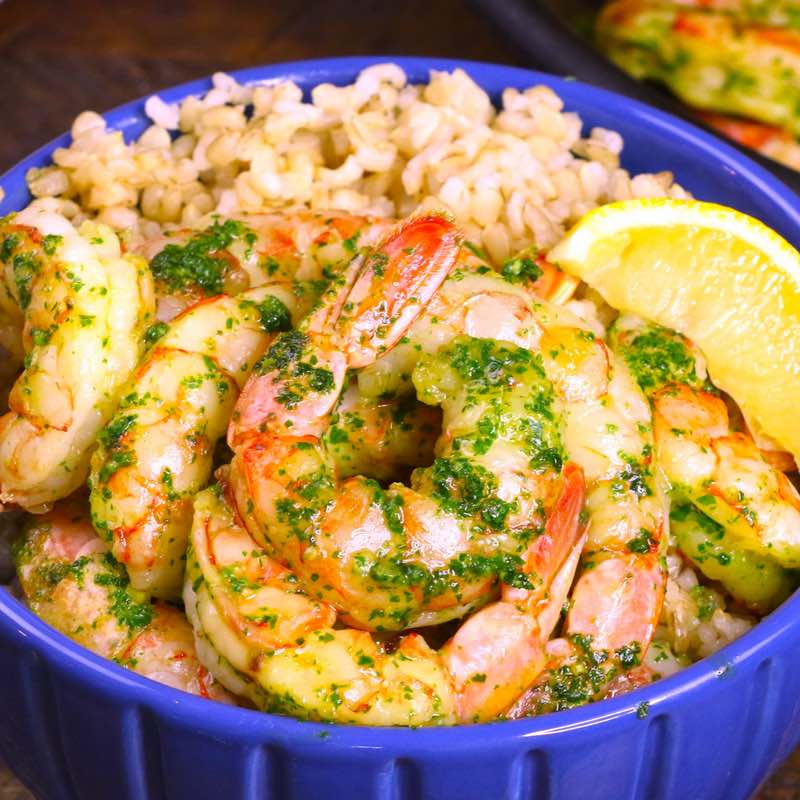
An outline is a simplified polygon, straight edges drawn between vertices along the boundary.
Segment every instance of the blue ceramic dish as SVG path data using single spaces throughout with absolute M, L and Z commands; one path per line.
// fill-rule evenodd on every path
M 800 651 L 800 594 L 793 597 L 749 633 L 710 658 L 650 687 L 587 707 L 530 720 L 440 729 L 381 729 L 315 724 L 214 704 L 146 680 L 92 654 L 53 631 L 5 592 L 0 593 L 0 753 L 41 800 L 203 800 L 210 797 L 231 800 L 354 798 L 361 800 L 531 800 L 589 798 L 593 800 L 734 800 L 747 798 L 800 741 L 800 677 L 795 654 Z M 414 82 L 426 81 L 429 69 L 465 68 L 496 99 L 504 87 L 543 83 L 552 87 L 589 127 L 597 125 L 619 130 L 625 138 L 624 164 L 631 172 L 669 170 L 697 197 L 734 206 L 765 221 L 796 245 L 800 244 L 800 199 L 759 167 L 722 142 L 681 121 L 633 101 L 579 83 L 521 69 L 436 59 L 396 58 Z M 360 69 L 384 57 L 321 60 L 256 68 L 235 73 L 240 82 L 289 77 L 308 89 L 320 82 L 351 83 Z M 0 215 L 22 207 L 30 200 L 23 180 L 27 168 L 44 164 L 54 148 L 68 143 L 65 135 L 42 148 L 0 178 L 6 193 Z M 109 123 L 131 138 L 146 129 L 141 100 L 106 114 Z M 168 103 L 210 88 L 210 81 L 201 80 L 160 93 Z

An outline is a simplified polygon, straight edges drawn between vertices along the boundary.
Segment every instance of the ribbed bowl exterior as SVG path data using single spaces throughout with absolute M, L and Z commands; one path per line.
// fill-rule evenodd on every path
M 538 719 L 445 729 L 393 730 L 315 724 L 214 704 L 147 681 L 85 651 L 44 625 L 6 592 L 0 591 L 0 753 L 40 800 L 315 800 L 319 798 L 374 800 L 745 800 L 800 741 L 799 596 L 792 598 L 739 641 L 673 677 L 620 698 Z M 626 139 L 623 163 L 631 172 L 673 170 L 678 181 L 700 198 L 733 205 L 764 220 L 797 246 L 800 239 L 800 200 L 760 168 L 718 140 L 653 109 L 579 83 L 529 71 L 492 65 L 435 59 L 381 57 L 322 60 L 257 68 L 236 73 L 241 81 L 289 76 L 307 89 L 320 82 L 347 83 L 368 64 L 388 60 L 401 64 L 414 82 L 426 80 L 429 69 L 464 68 L 496 98 L 504 87 L 548 83 L 587 125 L 618 129 Z M 23 174 L 68 140 L 64 136 L 33 154 L 0 179 L 6 194 L 0 216 L 28 202 Z M 137 101 L 107 114 L 108 121 L 131 138 L 145 129 L 142 101 Z M 168 103 L 209 87 L 205 80 L 160 93 Z

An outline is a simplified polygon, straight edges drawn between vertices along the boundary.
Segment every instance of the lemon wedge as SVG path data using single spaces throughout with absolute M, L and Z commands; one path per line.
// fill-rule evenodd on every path
M 655 199 L 626 201 L 602 206 L 585 215 L 547 257 L 561 269 L 586 281 L 613 307 L 639 315 L 684 334 L 696 343 L 704 354 L 712 381 L 735 399 L 753 429 L 771 437 L 796 457 L 800 457 L 800 253 L 762 222 L 728 207 L 692 200 Z

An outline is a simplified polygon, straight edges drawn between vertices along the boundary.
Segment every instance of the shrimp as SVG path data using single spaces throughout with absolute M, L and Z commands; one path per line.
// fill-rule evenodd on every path
M 710 580 L 717 581 L 734 597 L 746 606 L 761 614 L 769 612 L 786 599 L 796 586 L 797 581 L 773 559 L 742 547 L 725 528 L 689 504 L 677 504 L 670 512 L 670 531 L 680 552 Z
M 197 495 L 187 567 L 184 600 L 189 618 L 208 658 L 205 665 L 228 689 L 243 695 L 263 710 L 338 721 L 371 724 L 416 724 L 453 721 L 454 709 L 453 691 L 441 662 L 419 634 L 407 635 L 391 653 L 364 631 L 334 628 L 336 610 L 302 592 L 291 573 L 266 553 L 236 524 L 218 486 Z
M 24 314 L 25 370 L 13 386 L 9 399 L 10 411 L 0 419 L 0 501 L 36 510 L 68 495 L 83 483 L 89 470 L 90 451 L 97 435 L 112 413 L 121 387 L 134 368 L 139 356 L 143 332 L 153 313 L 153 291 L 149 270 L 142 259 L 122 254 L 116 234 L 104 226 L 86 221 L 77 232 L 65 218 L 51 212 L 29 209 L 0 225 L 0 251 L 4 265 L 5 285 Z
M 587 536 L 581 564 L 569 601 L 562 637 L 546 644 L 545 668 L 529 690 L 507 711 L 512 718 L 576 706 L 646 681 L 648 672 L 639 664 L 652 640 L 659 620 L 666 586 L 666 574 L 661 557 L 665 550 L 668 507 L 664 482 L 654 468 L 651 409 L 622 358 L 616 360 L 604 343 L 586 330 L 558 326 L 547 328 L 539 344 L 545 357 L 545 366 L 565 404 L 565 448 L 583 471 L 587 487 Z
M 538 359 L 522 346 L 469 336 L 457 337 L 417 364 L 413 377 L 420 399 L 443 409 L 442 431 L 432 466 L 414 472 L 410 487 L 394 483 L 386 492 L 376 482 L 357 475 L 339 483 L 334 464 L 321 439 L 342 389 L 346 366 L 364 366 L 398 341 L 455 263 L 459 245 L 453 229 L 438 216 L 414 220 L 391 235 L 381 248 L 354 261 L 351 280 L 298 330 L 281 336 L 269 350 L 241 395 L 228 435 L 233 452 L 232 479 L 238 510 L 257 542 L 271 545 L 308 592 L 334 606 L 348 624 L 372 630 L 394 630 L 446 621 L 487 602 L 498 576 L 525 584 L 522 567 L 562 487 L 562 448 L 552 390 Z
M 695 110 L 696 114 L 703 122 L 737 142 L 796 170 L 800 169 L 800 145 L 795 136 L 781 128 L 744 118 Z
M 232 295 L 270 283 L 297 281 L 309 286 L 328 279 L 353 257 L 359 247 L 374 244 L 395 223 L 391 220 L 331 211 L 298 211 L 245 216 L 220 222 L 216 221 L 202 231 L 183 229 L 158 235 L 134 244 L 134 251 L 148 260 L 153 272 L 158 300 L 157 318 L 167 323 L 180 312 L 206 297 L 224 293 Z
M 157 318 L 167 322 L 184 309 L 207 296 L 221 293 L 234 294 L 275 281 L 300 281 L 313 286 L 322 284 L 340 272 L 360 248 L 374 246 L 398 221 L 390 219 L 348 214 L 343 212 L 298 210 L 266 214 L 246 215 L 221 223 L 216 221 L 204 230 L 181 229 L 133 243 L 133 251 L 147 259 L 154 274 L 158 303 Z M 548 262 L 543 254 L 523 251 L 507 261 L 500 268 L 511 280 L 531 282 L 539 294 L 556 302 L 566 302 L 579 283 Z M 461 252 L 462 261 L 490 269 L 485 255 L 473 245 Z
M 193 630 L 184 613 L 167 603 L 156 603 L 153 607 L 153 616 L 151 621 L 116 658 L 117 662 L 138 674 L 160 683 L 185 692 L 231 705 L 236 704 L 236 700 L 211 674 L 199 660 L 195 646 Z
M 717 391 L 709 379 L 704 357 L 693 343 L 681 334 L 643 320 L 631 314 L 623 314 L 616 320 L 610 332 L 613 345 L 630 365 L 642 389 L 651 398 L 658 389 L 672 383 L 685 384 L 695 389 L 712 393 Z M 766 461 L 783 472 L 798 471 L 792 454 L 780 449 L 778 444 L 749 423 L 733 400 L 725 397 L 731 429 L 735 431 L 744 433 L 753 439 Z
M 800 567 L 800 496 L 787 477 L 765 460 L 750 436 L 731 431 L 725 402 L 716 395 L 679 384 L 664 387 L 653 396 L 658 459 L 674 490 L 686 495 L 703 513 L 718 523 L 747 549 L 771 558 L 789 570 Z
M 567 636 L 593 642 L 596 651 L 609 650 L 609 670 L 618 669 L 616 651 L 644 653 L 654 633 L 663 599 L 666 578 L 660 562 L 667 511 L 664 487 L 653 470 L 652 420 L 649 406 L 623 360 L 617 359 L 576 316 L 531 294 L 529 288 L 508 281 L 493 273 L 462 269 L 451 276 L 398 346 L 391 352 L 358 373 L 359 385 L 365 395 L 405 391 L 402 375 L 413 373 L 421 353 L 435 352 L 459 330 L 466 330 L 472 335 L 492 335 L 541 353 L 543 369 L 553 385 L 556 406 L 563 412 L 563 446 L 570 459 L 583 469 L 587 485 L 588 538 L 583 567 L 572 597 L 566 628 Z
M 621 321 L 612 333 L 614 346 L 633 367 L 638 380 L 648 394 L 653 405 L 657 461 L 670 484 L 673 494 L 688 499 L 703 514 L 715 521 L 742 548 L 774 561 L 788 569 L 800 567 L 800 495 L 785 475 L 769 463 L 748 433 L 732 430 L 728 408 L 706 377 L 701 357 L 685 338 L 673 332 L 626 318 Z M 661 365 L 656 372 L 650 365 L 656 361 Z
M 768 2 L 739 3 L 736 9 L 714 10 L 706 5 L 661 2 L 657 0 L 615 0 L 605 6 L 596 23 L 597 42 L 610 58 L 636 78 L 658 81 L 670 88 L 684 103 L 693 107 L 746 117 L 786 130 L 793 137 L 800 136 L 800 121 L 796 109 L 795 93 L 798 80 L 798 57 L 800 37 L 792 21 L 796 12 L 796 3 Z M 774 20 L 781 27 L 771 28 L 767 20 Z
M 605 344 L 591 335 L 574 329 L 549 329 L 542 343 L 550 373 L 563 376 L 558 382 L 559 391 L 565 393 L 567 451 L 587 476 L 589 530 L 583 568 L 574 590 L 566 623 L 567 635 L 591 637 L 595 648 L 615 652 L 625 647 L 638 647 L 642 653 L 648 647 L 660 614 L 666 577 L 659 560 L 665 548 L 664 532 L 668 507 L 663 483 L 653 468 L 653 436 L 649 406 L 623 361 L 614 359 Z
M 88 522 L 83 504 L 73 500 L 64 500 L 47 513 L 31 518 L 21 537 L 12 544 L 12 552 L 20 585 L 30 609 L 46 622 L 88 649 L 107 658 L 113 658 L 120 653 L 137 632 L 149 622 L 152 612 L 147 600 L 129 589 L 126 576 Z
M 223 435 L 238 395 L 255 361 L 260 357 L 277 330 L 285 330 L 308 310 L 303 292 L 295 293 L 293 284 L 276 283 L 232 297 L 224 296 L 204 300 L 181 314 L 147 354 L 125 389 L 115 416 L 99 434 L 99 445 L 92 459 L 90 480 L 92 519 L 98 533 L 111 543 L 113 555 L 126 567 L 134 588 L 165 599 L 176 599 L 180 594 L 193 495 L 209 481 L 216 442 Z
M 434 445 L 441 426 L 441 415 L 439 409 L 420 403 L 410 396 L 388 399 L 371 400 L 362 396 L 358 390 L 357 381 L 352 380 L 343 392 L 331 418 L 331 425 L 323 436 L 324 445 L 335 463 L 340 479 L 356 475 L 365 475 L 375 480 L 384 481 L 396 478 L 398 474 L 420 464 L 430 464 L 434 458 Z
M 342 626 L 333 607 L 304 591 L 293 574 L 257 544 L 240 524 L 229 500 L 230 489 L 221 483 L 200 493 L 195 500 L 195 513 L 187 559 L 184 600 L 188 617 L 195 629 L 198 655 L 212 674 L 232 692 L 245 697 L 262 710 L 320 720 L 375 725 L 447 724 L 490 719 L 513 699 L 513 695 L 542 662 L 540 654 L 558 616 L 583 542 L 580 538 L 557 569 L 550 587 L 543 586 L 528 603 L 499 601 L 485 607 L 466 622 L 470 626 L 437 653 L 419 633 L 407 633 L 397 641 L 383 641 L 366 631 Z M 580 480 L 577 495 L 570 491 L 549 528 L 554 539 L 561 525 L 567 533 L 575 527 L 575 509 L 581 507 Z
M 237 561 L 236 570 L 218 549 L 207 555 L 209 522 L 203 522 L 198 499 L 191 543 L 200 571 L 191 568 L 186 584 L 197 595 L 197 611 L 189 615 L 210 637 L 224 669 L 249 674 L 269 696 L 290 697 L 299 712 L 327 718 L 387 722 L 384 714 L 374 719 L 349 701 L 346 710 L 322 709 L 303 686 L 311 680 L 304 665 L 311 662 L 326 680 L 340 673 L 353 685 L 354 641 L 372 661 L 385 654 L 367 632 L 435 624 L 483 605 L 440 654 L 432 653 L 417 634 L 401 639 L 403 658 L 445 669 L 456 693 L 447 702 L 437 689 L 437 704 L 460 720 L 488 719 L 499 713 L 536 676 L 539 654 L 557 621 L 563 597 L 556 604 L 547 591 L 552 586 L 566 593 L 582 544 L 579 519 L 583 501 L 583 479 L 579 468 L 562 462 L 557 416 L 552 407 L 552 388 L 533 353 L 514 344 L 460 335 L 415 366 L 414 382 L 422 399 L 443 407 L 443 429 L 433 466 L 416 471 L 410 487 L 395 483 L 386 490 L 360 476 L 340 482 L 320 440 L 344 384 L 346 367 L 362 367 L 395 344 L 442 282 L 458 257 L 458 238 L 451 225 L 438 217 L 421 217 L 397 229 L 376 251 L 365 253 L 351 265 L 346 279 L 297 330 L 277 339 L 241 395 L 228 432 L 232 448 L 231 489 L 239 516 L 262 549 L 258 566 L 242 565 L 243 541 L 230 548 Z M 290 592 L 315 605 L 288 615 L 292 623 L 326 614 L 322 642 L 334 642 L 324 658 L 286 646 L 298 637 L 263 644 L 259 654 L 235 648 L 234 641 L 257 642 L 253 630 L 230 637 L 234 595 L 245 592 L 251 623 L 284 630 L 270 603 L 257 592 L 267 583 L 275 602 Z M 398 703 L 391 724 L 420 721 L 421 707 Z M 348 630 L 330 632 L 332 609 Z M 505 585 L 500 600 L 491 602 L 498 579 Z
M 230 703 L 234 700 L 197 660 L 191 628 L 182 612 L 165 604 L 151 605 L 147 599 L 130 587 L 124 570 L 116 561 L 91 526 L 84 501 L 72 498 L 57 504 L 51 511 L 31 519 L 23 534 L 14 544 L 14 554 L 20 585 L 29 607 L 47 623 L 97 654 L 113 660 L 144 676 L 191 693 Z
M 793 582 L 779 563 L 792 532 L 797 530 L 797 494 L 785 476 L 765 461 L 749 435 L 729 430 L 727 407 L 708 381 L 704 361 L 684 337 L 625 315 L 611 329 L 610 342 L 616 361 L 615 373 L 624 380 L 614 392 L 612 385 L 598 407 L 578 407 L 578 419 L 588 412 L 589 427 L 579 425 L 571 435 L 575 403 L 567 403 L 567 449 L 587 475 L 589 527 L 586 562 L 573 590 L 563 638 L 548 643 L 549 667 L 508 712 L 511 718 L 557 710 L 639 686 L 650 680 L 649 671 L 641 662 L 659 619 L 666 578 L 659 558 L 665 546 L 667 495 L 695 503 L 697 511 L 680 505 L 671 512 L 673 535 L 682 553 L 712 580 L 719 580 L 735 596 L 755 610 L 769 610 L 788 595 Z M 619 469 L 610 482 L 592 470 L 591 454 L 584 458 L 575 442 L 590 442 L 611 467 L 615 451 L 630 468 Z M 652 426 L 642 397 L 631 384 L 634 379 L 652 403 Z M 629 411 L 623 414 L 614 413 L 615 398 L 628 397 Z M 583 359 L 572 352 L 565 363 L 579 369 Z M 776 540 L 758 539 L 772 534 Z

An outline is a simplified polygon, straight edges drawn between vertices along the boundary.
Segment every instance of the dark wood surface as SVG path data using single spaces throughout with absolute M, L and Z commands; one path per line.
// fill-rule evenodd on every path
M 105 110 L 135 97 L 212 72 L 272 62 L 326 56 L 364 54 L 438 55 L 523 65 L 527 62 L 474 12 L 456 0 L 308 0 L 282 3 L 265 0 L 115 0 L 0 0 L 0 173 L 39 145 L 68 128 L 75 115 L 83 109 Z M 767 783 L 757 800 L 800 800 L 800 751 Z M 30 796 L 0 764 L 0 800 L 29 800 Z

